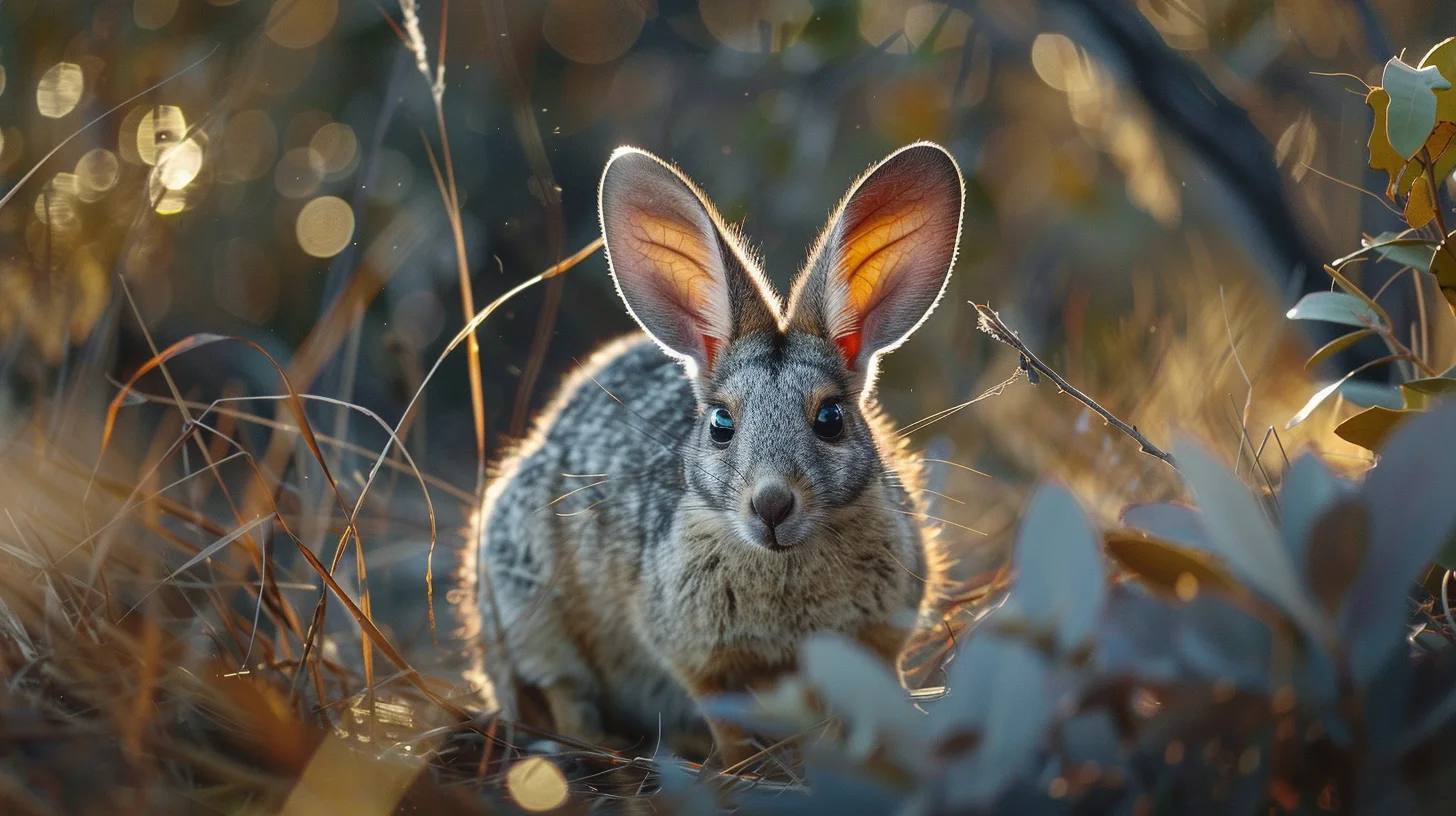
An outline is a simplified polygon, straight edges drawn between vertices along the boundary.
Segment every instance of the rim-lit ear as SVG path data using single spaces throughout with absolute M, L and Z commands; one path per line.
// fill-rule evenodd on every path
M 865 392 L 872 388 L 878 356 L 901 344 L 933 310 L 945 288 L 957 253 L 964 199 L 962 177 L 953 157 L 941 146 L 922 141 L 896 151 L 858 180 L 830 219 L 829 224 L 794 287 L 789 305 L 789 328 L 833 341 Z
M 623 146 L 615 151 L 604 169 L 599 198 L 600 216 L 608 261 L 616 286 L 634 319 L 669 353 L 687 362 L 690 375 L 708 374 L 721 351 L 736 339 L 760 331 L 777 331 L 779 324 L 778 300 L 705 197 L 678 170 L 645 151 Z

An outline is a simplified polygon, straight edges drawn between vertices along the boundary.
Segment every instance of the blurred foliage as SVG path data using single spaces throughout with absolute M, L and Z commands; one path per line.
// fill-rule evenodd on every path
M 0 21 L 0 553 L 0 780 L 6 812 L 477 812 L 641 804 L 695 814 L 734 801 L 749 812 L 1446 812 L 1452 799 L 1451 515 L 1456 262 L 1449 225 L 1456 145 L 1456 23 L 1447 4 L 1375 0 L 483 0 L 370 4 L 322 0 L 4 0 Z M 443 577 L 491 456 L 520 431 L 561 373 L 603 339 L 632 328 L 593 249 L 597 178 L 612 147 L 634 143 L 678 162 L 762 250 L 770 278 L 786 285 L 843 188 L 874 158 L 921 137 L 945 143 L 967 174 L 968 204 L 959 264 L 943 307 L 886 366 L 880 396 L 925 452 L 934 518 L 966 584 L 911 659 L 912 703 L 869 658 L 833 638 L 806 643 L 803 674 L 768 699 L 721 701 L 769 735 L 812 731 L 805 776 L 776 753 L 743 779 L 698 780 L 699 767 L 664 757 L 648 763 L 483 720 L 463 727 L 447 686 L 460 634 L 424 598 L 431 551 L 441 610 L 452 601 Z M 1176 437 L 1174 470 L 1050 386 L 1017 382 L 956 411 L 1018 370 L 1017 354 L 980 335 L 967 300 L 991 304 L 1056 371 L 1160 445 Z M 469 338 L 456 332 L 488 302 L 499 304 Z

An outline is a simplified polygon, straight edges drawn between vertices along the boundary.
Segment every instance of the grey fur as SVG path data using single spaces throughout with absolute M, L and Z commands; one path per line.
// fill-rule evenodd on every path
M 516 684 L 544 690 L 554 727 L 567 736 L 595 740 L 610 735 L 651 751 L 657 734 L 679 750 L 701 753 L 708 733 L 695 700 L 706 694 L 761 686 L 793 668 L 797 643 L 810 632 L 838 631 L 860 639 L 893 661 L 939 572 L 916 487 L 919 476 L 869 394 L 874 356 L 904 339 L 900 333 L 848 361 L 832 337 L 780 316 L 779 302 L 739 243 L 699 192 L 676 171 L 641 151 L 618 151 L 603 177 L 602 206 L 609 261 L 629 309 L 652 335 L 632 335 L 606 346 L 566 380 L 526 441 L 500 464 L 481 509 L 480 586 L 485 659 L 502 711 L 510 719 L 522 714 Z M 715 354 L 692 335 L 708 319 L 662 291 L 643 288 L 653 272 L 620 250 L 622 208 L 649 208 L 701 231 L 716 249 L 714 280 L 730 294 L 733 325 L 730 340 Z M 907 335 L 935 303 L 953 260 L 955 237 L 933 259 L 941 267 L 909 270 L 916 291 L 885 296 L 901 313 L 895 328 Z M 916 160 L 944 185 L 953 172 L 954 212 L 936 214 L 959 235 L 960 173 L 943 149 L 916 144 Z M 755 490 L 769 484 L 793 491 L 795 509 L 777 528 L 767 527 L 749 506 Z M 826 442 L 813 433 L 814 415 L 826 400 L 839 401 L 845 417 L 842 437 Z M 735 419 L 732 441 L 721 447 L 710 439 L 707 408 L 723 405 Z M 744 755 L 723 744 L 729 731 L 708 722 L 728 757 Z

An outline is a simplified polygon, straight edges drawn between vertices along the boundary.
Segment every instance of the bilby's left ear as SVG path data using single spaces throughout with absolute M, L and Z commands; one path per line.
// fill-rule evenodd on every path
M 962 178 L 954 159 L 940 146 L 927 142 L 910 145 L 890 155 L 855 183 L 831 219 L 811 259 L 794 286 L 789 305 L 789 328 L 832 340 L 866 392 L 872 387 L 877 356 L 901 344 L 933 310 L 945 287 L 957 252 L 964 198 Z

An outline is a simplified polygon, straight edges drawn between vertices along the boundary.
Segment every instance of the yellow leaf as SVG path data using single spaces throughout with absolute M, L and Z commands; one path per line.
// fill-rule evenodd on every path
M 1196 586 L 1231 597 L 1241 597 L 1245 591 L 1241 584 L 1228 573 L 1222 564 L 1208 554 L 1183 548 L 1164 540 L 1141 532 L 1123 531 L 1112 531 L 1105 536 L 1106 553 L 1123 568 L 1135 574 L 1150 588 L 1171 596 L 1179 595 L 1179 582 L 1188 583 L 1185 574 L 1196 580 Z
M 1411 188 L 1404 211 L 1405 219 L 1412 229 L 1419 229 L 1432 221 L 1435 217 L 1435 203 L 1432 197 L 1432 187 L 1426 179 L 1422 179 L 1414 184 Z
M 1408 162 L 1392 147 L 1387 134 L 1387 114 L 1390 102 L 1390 95 L 1382 88 L 1373 88 L 1366 97 L 1366 103 L 1374 112 L 1374 124 L 1367 144 L 1370 154 L 1369 167 L 1386 172 L 1390 179 L 1386 193 L 1387 197 L 1393 198 L 1395 186 Z
M 1452 85 L 1451 89 L 1436 92 L 1437 106 L 1437 121 L 1456 123 L 1456 36 L 1440 42 L 1429 51 L 1418 65 L 1422 68 L 1434 66 Z
M 1335 430 L 1336 435 L 1347 441 L 1373 451 L 1395 426 L 1409 416 L 1420 412 L 1414 410 L 1390 409 L 1380 406 L 1373 406 L 1345 420 Z

